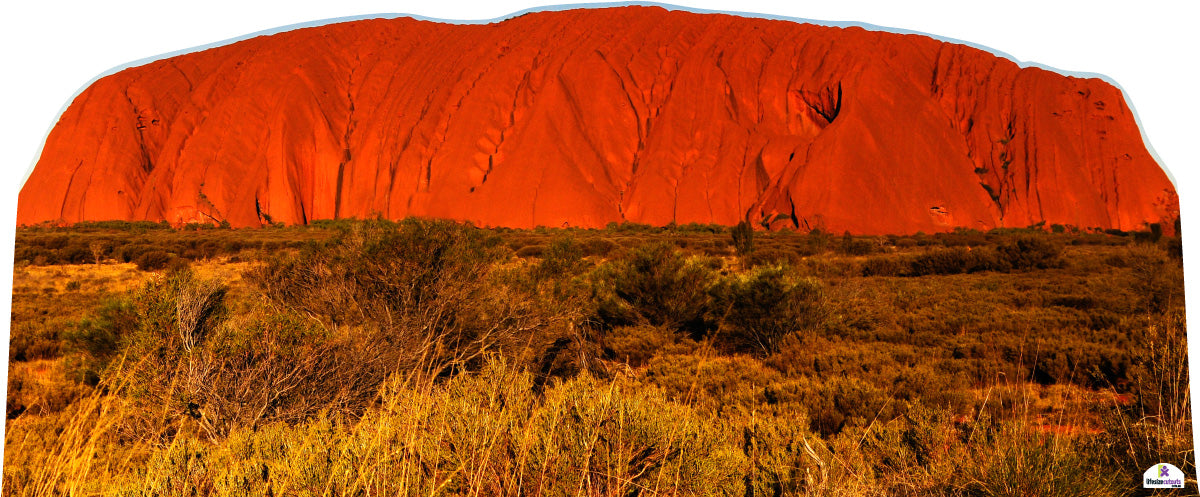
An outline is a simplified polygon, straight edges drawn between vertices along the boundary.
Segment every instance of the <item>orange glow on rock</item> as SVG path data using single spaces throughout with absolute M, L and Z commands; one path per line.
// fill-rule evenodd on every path
M 1175 189 L 1143 145 L 1138 127 L 1119 90 L 1101 80 L 1075 78 L 1017 64 L 980 50 L 917 36 L 639 6 L 532 13 L 492 25 L 452 25 L 404 18 L 354 21 L 279 33 L 134 67 L 99 80 L 75 99 L 50 134 L 40 160 L 20 194 L 17 224 L 109 219 L 229 223 L 239 227 L 333 218 L 430 216 L 467 220 L 483 226 L 603 226 L 609 222 L 734 224 L 745 217 L 771 226 L 873 234 L 1051 224 L 1132 230 L 1179 216 Z

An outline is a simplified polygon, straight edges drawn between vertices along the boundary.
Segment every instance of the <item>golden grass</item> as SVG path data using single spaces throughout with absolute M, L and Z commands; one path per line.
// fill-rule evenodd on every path
M 1048 430 L 1033 416 L 1002 423 L 985 415 L 955 423 L 938 409 L 918 408 L 905 418 L 877 422 L 827 441 L 800 427 L 802 418 L 751 412 L 730 412 L 716 418 L 705 411 L 665 399 L 662 393 L 619 377 L 603 381 L 586 374 L 551 386 L 542 397 L 531 393 L 532 376 L 493 359 L 482 371 L 439 383 L 394 377 L 381 389 L 379 405 L 356 421 L 320 415 L 298 425 L 274 424 L 234 431 L 224 440 L 204 440 L 186 427 L 165 446 L 120 441 L 121 425 L 130 414 L 119 396 L 94 393 L 64 412 L 62 430 L 48 437 L 33 425 L 46 419 L 31 418 L 10 424 L 5 480 L 7 496 L 71 495 L 594 495 L 599 496 L 773 494 L 816 496 L 933 495 L 1121 495 L 1125 486 L 1108 473 L 1096 473 L 1084 443 L 1089 437 Z
M 150 277 L 149 273 L 138 271 L 133 263 L 114 263 L 108 262 L 97 265 L 91 264 L 45 266 L 26 265 L 14 267 L 14 290 L 27 288 L 36 289 L 54 288 L 58 292 L 67 291 L 67 285 L 74 281 L 79 282 L 82 290 L 101 291 L 116 293 L 126 292 L 139 286 Z
M 728 495 L 880 496 L 885 495 L 1127 495 L 1145 463 L 1192 460 L 1185 354 L 1121 355 L 1120 334 L 1165 345 L 1156 351 L 1184 351 L 1182 320 L 1143 310 L 1134 285 L 1161 291 L 1170 305 L 1174 281 L 1134 272 L 1122 258 L 1156 268 L 1159 249 L 1069 245 L 1064 267 L 1026 272 L 863 278 L 861 268 L 870 257 L 905 257 L 939 249 L 925 246 L 892 247 L 882 237 L 871 242 L 884 248 L 869 256 L 822 252 L 794 257 L 794 275 L 821 280 L 832 309 L 823 326 L 780 341 L 777 353 L 735 350 L 692 330 L 636 323 L 605 328 L 597 324 L 592 279 L 604 278 L 603 266 L 631 252 L 617 247 L 610 255 L 590 255 L 570 271 L 536 276 L 546 255 L 501 259 L 493 269 L 513 279 L 484 293 L 488 299 L 532 300 L 559 315 L 514 323 L 555 323 L 538 332 L 573 332 L 570 343 L 541 364 L 534 345 L 489 350 L 429 375 L 417 370 L 384 375 L 375 400 L 359 410 L 326 408 L 284 420 L 261 415 L 233 416 L 229 430 L 206 430 L 207 408 L 181 376 L 205 367 L 234 369 L 198 378 L 239 379 L 238 363 L 191 356 L 193 343 L 152 367 L 154 347 L 144 356 L 117 355 L 94 388 L 79 378 L 85 355 L 65 347 L 10 363 L 10 403 L 25 410 L 7 423 L 3 494 L 15 496 L 86 495 L 455 495 L 597 496 Z M 242 256 L 234 261 L 222 256 L 191 262 L 194 278 L 226 284 L 228 301 L 208 332 L 230 342 L 215 351 L 234 351 L 256 367 L 333 350 L 287 340 L 353 341 L 379 330 L 370 323 L 343 324 L 311 315 L 283 315 L 286 305 L 261 296 L 245 275 L 260 263 Z M 168 288 L 163 275 L 108 261 L 99 265 L 19 266 L 14 269 L 14 326 L 46 342 L 84 317 L 95 318 L 97 300 Z M 732 255 L 721 234 L 674 240 L 692 248 L 688 260 L 711 271 L 713 280 L 736 278 L 750 266 Z M 158 322 L 134 303 L 139 327 L 166 326 L 145 343 L 181 333 L 177 296 L 166 295 Z M 772 234 L 758 246 L 782 251 L 812 240 Z M 558 233 L 510 234 L 515 245 L 556 243 Z M 647 236 L 619 234 L 619 246 L 637 247 Z M 288 243 L 290 234 L 282 231 L 252 235 Z M 285 369 L 270 382 L 299 381 Z M 1076 348 L 1050 350 L 1058 341 Z M 372 350 L 347 348 L 367 358 Z

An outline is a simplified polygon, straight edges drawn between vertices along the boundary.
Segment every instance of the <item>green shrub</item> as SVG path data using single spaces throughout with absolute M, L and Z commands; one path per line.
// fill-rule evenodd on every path
M 83 264 L 92 261 L 93 258 L 90 250 L 85 244 L 77 239 L 58 251 L 58 259 L 60 263 L 73 264 Z
M 939 233 L 934 235 L 934 239 L 942 245 L 946 247 L 957 247 L 961 246 L 974 247 L 982 246 L 988 244 L 988 235 L 975 229 L 957 228 L 953 232 L 945 233 Z
M 163 251 L 157 250 L 145 252 L 141 254 L 133 261 L 139 270 L 146 271 L 154 271 L 166 268 L 172 262 L 173 256 Z
M 250 274 L 251 280 L 272 300 L 303 313 L 319 316 L 333 324 L 359 324 L 366 322 L 395 325 L 405 317 L 420 314 L 428 306 L 452 303 L 465 305 L 469 293 L 480 288 L 489 265 L 501 256 L 496 240 L 489 240 L 474 228 L 445 221 L 429 221 L 410 219 L 398 224 L 382 221 L 366 221 L 357 223 L 325 244 L 307 246 L 297 257 L 277 256 Z M 453 312 L 438 312 L 435 322 L 423 325 L 438 327 L 446 325 L 456 317 Z
M 784 265 L 791 266 L 800 263 L 800 257 L 797 252 L 773 248 L 762 248 L 754 251 L 749 257 L 744 259 L 749 267 L 773 265 Z
M 814 329 L 825 320 L 828 310 L 822 284 L 816 280 L 799 277 L 784 267 L 759 267 L 745 274 L 727 279 L 714 289 L 715 308 L 720 314 L 723 335 L 718 338 L 729 341 L 735 348 L 750 348 L 769 355 L 777 350 L 780 340 L 792 333 Z
M 619 250 L 620 246 L 616 243 L 606 238 L 590 237 L 582 240 L 579 244 L 584 256 L 589 256 L 606 257 Z
M 152 357 L 166 361 L 164 365 L 173 366 L 178 353 L 196 347 L 225 317 L 224 299 L 227 289 L 215 280 L 200 279 L 188 270 L 152 279 L 133 294 L 132 309 L 136 326 L 128 336 L 125 344 L 136 357 Z
M 562 278 L 578 274 L 585 266 L 583 247 L 573 237 L 563 236 L 552 241 L 541 253 L 541 260 L 535 271 L 542 278 Z
M 14 258 L 15 262 L 25 262 L 35 265 L 40 265 L 53 264 L 57 262 L 57 253 L 39 246 L 24 245 L 19 242 L 15 250 Z
M 1139 306 L 1153 314 L 1160 314 L 1183 304 L 1183 272 L 1179 260 L 1170 258 L 1164 250 L 1155 245 L 1135 245 L 1127 248 L 1123 257 L 1133 277 L 1132 288 L 1139 297 Z
M 101 304 L 94 314 L 90 313 L 72 326 L 64 330 L 62 339 L 65 346 L 70 350 L 84 354 L 89 358 L 96 373 L 119 351 L 124 338 L 137 327 L 137 317 L 131 302 L 126 299 L 112 299 Z
M 659 227 L 633 222 L 625 221 L 621 223 L 611 222 L 606 225 L 605 231 L 626 234 L 650 234 L 663 232 L 666 228 Z
M 1181 238 L 1178 236 L 1170 237 L 1166 242 L 1166 247 L 1168 255 L 1172 258 L 1178 260 L 1183 260 L 1183 250 Z
M 563 310 L 574 301 L 553 303 L 550 307 L 530 294 L 532 286 L 496 266 L 507 253 L 498 238 L 468 225 L 445 221 L 409 219 L 399 223 L 372 221 L 358 223 L 328 242 L 310 245 L 295 256 L 277 256 L 250 273 L 249 278 L 271 301 L 297 314 L 313 316 L 330 329 L 342 326 L 362 327 L 369 333 L 371 345 L 392 354 L 397 368 L 409 368 L 420 361 L 433 371 L 472 361 L 491 348 L 524 343 L 532 334 L 553 342 L 557 337 L 546 332 L 550 309 Z
M 1008 272 L 1018 270 L 1044 269 L 1061 266 L 1061 246 L 1042 237 L 1034 236 L 1023 236 L 1012 240 L 1008 240 L 995 247 L 984 246 L 972 248 L 962 245 L 944 249 L 934 249 L 912 257 L 908 263 L 911 275 L 918 276 L 956 274 L 984 271 Z
M 134 326 L 122 336 L 122 354 L 131 365 L 124 370 L 113 374 L 128 375 L 132 381 L 131 398 L 145 415 L 130 432 L 136 436 L 148 439 L 158 436 L 162 430 L 177 423 L 180 416 L 202 417 L 198 409 L 204 404 L 196 402 L 196 391 L 205 384 L 201 375 L 196 375 L 205 341 L 226 317 L 225 298 L 226 288 L 215 281 L 198 279 L 189 270 L 153 278 L 133 293 L 131 305 Z M 101 329 L 81 338 L 84 344 L 91 340 L 102 351 L 106 338 Z
M 840 253 L 848 255 L 857 256 L 867 255 L 875 252 L 877 244 L 870 240 L 855 238 L 848 232 L 844 234 L 838 249 Z
M 330 415 L 359 416 L 376 398 L 379 387 L 391 371 L 390 366 L 395 359 L 383 347 L 372 347 L 369 340 L 331 335 L 303 317 L 284 312 L 267 314 L 255 313 L 243 314 L 214 329 L 200 346 L 203 353 L 191 355 L 188 360 L 201 375 L 198 383 L 185 383 L 183 393 L 193 405 L 206 435 L 215 438 L 223 437 L 239 427 L 252 427 L 264 422 L 278 421 L 297 423 L 323 412 Z
M 913 276 L 956 274 L 965 273 L 975 265 L 976 259 L 971 255 L 971 251 L 964 247 L 957 247 L 949 249 L 933 249 L 911 258 L 908 265 Z
M 878 256 L 867 259 L 863 262 L 862 269 L 862 275 L 866 277 L 877 276 L 900 276 L 908 272 L 909 269 L 903 260 L 895 256 Z
M 672 245 L 660 242 L 639 246 L 620 259 L 608 263 L 602 277 L 601 285 L 610 286 L 614 301 L 601 306 L 602 318 L 614 324 L 625 324 L 633 322 L 642 322 L 654 326 L 695 328 L 701 325 L 708 303 L 707 289 L 714 280 L 713 272 L 702 260 L 688 259 Z
M 127 365 L 112 374 L 129 375 L 134 379 L 125 393 L 136 408 L 129 434 L 149 440 L 166 430 L 177 430 L 191 422 L 208 439 L 222 439 L 238 427 L 252 427 L 270 421 L 298 422 L 317 414 L 358 415 L 376 398 L 377 389 L 398 361 L 388 349 L 368 336 L 336 337 L 315 326 L 313 321 L 290 312 L 241 312 L 231 316 L 225 302 L 226 289 L 216 281 L 200 279 L 186 271 L 152 280 L 134 294 L 131 305 L 119 304 L 101 313 L 112 323 L 94 322 L 79 330 L 73 342 L 96 356 L 110 355 L 113 342 L 121 342 Z M 269 309 L 265 302 L 258 302 L 256 309 Z
M 18 361 L 32 361 L 59 357 L 61 350 L 60 334 L 58 330 L 63 323 L 57 320 L 42 323 L 28 322 L 16 323 L 11 330 L 9 357 L 11 362 Z
M 1023 236 L 1001 244 L 997 249 L 1001 257 L 1012 269 L 1019 270 L 1044 269 L 1062 266 L 1061 253 L 1062 249 L 1060 245 L 1052 241 L 1047 236 Z

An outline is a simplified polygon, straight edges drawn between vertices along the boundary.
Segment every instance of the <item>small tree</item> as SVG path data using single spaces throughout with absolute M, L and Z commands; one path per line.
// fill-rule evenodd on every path
M 748 221 L 743 220 L 736 225 L 731 231 L 732 241 L 738 256 L 743 259 L 747 257 L 753 252 L 754 246 L 754 231 L 751 225 Z
M 1152 243 L 1156 243 L 1163 237 L 1163 232 L 1161 224 L 1157 223 L 1151 223 L 1150 226 L 1150 239 Z
M 93 241 L 88 245 L 96 265 L 100 264 L 101 259 L 108 247 L 106 242 L 96 240 L 98 241 Z

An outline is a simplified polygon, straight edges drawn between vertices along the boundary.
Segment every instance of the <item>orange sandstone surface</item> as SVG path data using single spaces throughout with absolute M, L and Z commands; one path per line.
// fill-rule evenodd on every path
M 1099 79 L 1079 79 L 1016 64 L 978 49 L 919 36 L 645 7 L 621 7 L 533 13 L 488 25 L 457 25 L 404 18 L 365 20 L 294 30 L 152 62 L 98 80 L 75 99 L 50 133 L 39 161 L 19 195 L 18 224 L 108 219 L 230 223 L 238 227 L 339 218 L 427 216 L 465 220 L 484 226 L 602 226 L 610 222 L 735 224 L 743 218 L 772 227 L 876 234 L 1054 224 L 1131 230 L 1178 217 L 1175 188 L 1144 146 L 1137 124 L 1120 91 Z

